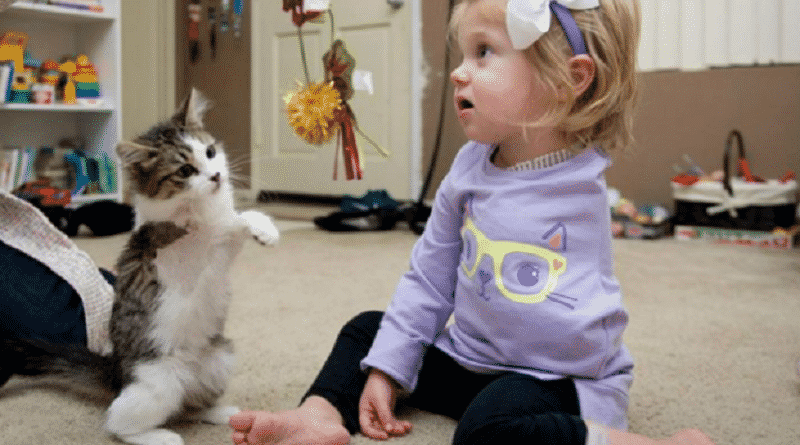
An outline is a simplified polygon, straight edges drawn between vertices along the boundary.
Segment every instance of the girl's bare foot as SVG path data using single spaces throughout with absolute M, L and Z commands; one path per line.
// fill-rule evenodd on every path
M 342 419 L 337 410 L 324 399 L 311 396 L 297 409 L 278 413 L 246 411 L 235 415 L 230 418 L 230 425 L 233 430 L 232 439 L 235 445 L 245 444 L 262 445 L 342 445 L 350 443 L 350 434 L 343 425 Z

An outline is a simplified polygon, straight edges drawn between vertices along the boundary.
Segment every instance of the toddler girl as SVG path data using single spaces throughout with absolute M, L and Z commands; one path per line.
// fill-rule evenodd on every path
M 608 154 L 629 144 L 636 87 L 635 59 L 639 30 L 639 12 L 636 0 L 465 0 L 455 8 L 451 28 L 463 55 L 463 62 L 451 75 L 458 118 L 470 141 L 461 149 L 439 189 L 425 231 L 413 249 L 410 269 L 401 279 L 388 311 L 361 313 L 343 328 L 327 362 L 298 409 L 282 413 L 244 412 L 231 418 L 233 443 L 342 444 L 358 431 L 379 440 L 410 433 L 411 424 L 394 417 L 395 401 L 459 420 L 453 439 L 455 444 L 642 444 L 656 441 L 625 432 L 633 361 L 621 338 L 628 319 L 613 270 L 610 219 L 604 172 L 609 165 Z M 688 429 L 670 438 L 669 443 L 711 444 L 702 433 Z

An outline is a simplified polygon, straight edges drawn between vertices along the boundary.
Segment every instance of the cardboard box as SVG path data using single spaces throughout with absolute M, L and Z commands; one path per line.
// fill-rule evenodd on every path
M 767 232 L 695 226 L 675 225 L 674 232 L 675 238 L 681 240 L 702 240 L 716 243 L 749 246 L 787 250 L 797 247 L 800 242 L 800 225 L 789 229 L 777 229 L 771 232 Z

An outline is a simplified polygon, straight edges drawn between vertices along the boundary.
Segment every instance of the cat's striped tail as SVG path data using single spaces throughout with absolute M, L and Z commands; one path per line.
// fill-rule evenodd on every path
M 77 385 L 88 390 L 102 390 L 118 393 L 122 386 L 121 375 L 117 358 L 110 356 L 102 356 L 91 351 L 84 346 L 57 344 L 35 339 L 8 339 L 0 341 L 0 386 L 4 385 L 13 375 L 32 376 L 54 376 L 71 386 Z

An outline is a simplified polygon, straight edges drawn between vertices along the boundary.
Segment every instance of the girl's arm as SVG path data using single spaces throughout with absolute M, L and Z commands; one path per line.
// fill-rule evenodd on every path
M 423 234 L 413 248 L 409 271 L 403 275 L 397 287 L 393 298 L 383 318 L 376 338 L 368 355 L 362 362 L 361 369 L 377 368 L 392 378 L 408 393 L 413 391 L 426 349 L 442 331 L 454 309 L 454 297 L 461 246 L 460 230 L 462 222 L 460 199 L 454 191 L 453 181 L 458 175 L 458 157 L 438 190 L 432 211 Z

